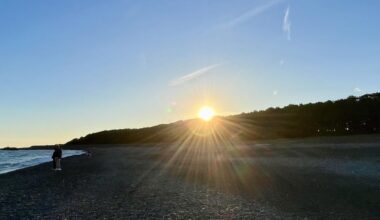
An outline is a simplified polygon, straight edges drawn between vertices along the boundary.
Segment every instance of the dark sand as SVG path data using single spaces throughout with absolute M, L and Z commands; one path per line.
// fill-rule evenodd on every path
M 380 136 L 362 136 L 296 140 L 283 140 L 242 145 L 235 145 L 192 147 L 183 146 L 139 147 L 123 147 L 91 148 L 93 157 L 77 156 L 63 159 L 63 172 L 55 172 L 51 170 L 51 164 L 44 164 L 5 174 L 0 176 L 0 219 L 144 219 L 148 218 L 181 219 L 310 219 L 380 219 Z

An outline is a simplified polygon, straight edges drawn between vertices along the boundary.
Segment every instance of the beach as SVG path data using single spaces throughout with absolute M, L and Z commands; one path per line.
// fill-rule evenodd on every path
M 151 145 L 136 146 L 132 145 L 87 146 L 86 149 L 91 151 L 92 156 L 80 155 L 62 159 L 63 172 L 51 171 L 51 163 L 46 163 L 0 175 L 0 219 L 185 219 L 376 219 L 380 218 L 380 138 L 377 134 L 372 136 L 319 138 L 282 140 L 220 145 L 219 146 Z

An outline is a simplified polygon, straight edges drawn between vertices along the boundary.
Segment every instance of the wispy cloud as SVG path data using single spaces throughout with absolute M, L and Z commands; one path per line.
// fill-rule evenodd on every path
M 176 86 L 184 83 L 199 77 L 205 74 L 213 69 L 214 69 L 221 65 L 222 64 L 212 64 L 214 65 L 207 66 L 197 70 L 191 73 L 185 75 L 176 79 L 174 79 L 170 82 L 170 86 Z
M 283 1 L 284 0 L 273 0 L 271 1 L 270 1 L 266 4 L 256 7 L 250 10 L 245 12 L 238 16 L 220 25 L 219 28 L 224 29 L 229 29 L 234 27 L 245 22 L 246 22 L 256 16 L 266 11 L 279 3 Z
M 285 12 L 285 14 L 283 20 L 283 27 L 282 27 L 284 32 L 285 32 L 287 36 L 287 40 L 291 41 L 291 22 L 289 17 L 290 11 L 290 7 L 288 6 Z
M 363 92 L 362 89 L 358 88 L 360 87 L 355 87 L 353 90 L 354 92 L 359 93 Z

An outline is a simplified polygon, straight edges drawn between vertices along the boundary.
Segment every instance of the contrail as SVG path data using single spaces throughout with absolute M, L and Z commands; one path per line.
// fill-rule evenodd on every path
M 242 14 L 227 22 L 226 22 L 219 26 L 220 28 L 225 29 L 233 28 L 235 26 L 245 22 L 258 15 L 266 11 L 279 3 L 283 1 L 284 0 L 274 0 L 276 1 L 271 1 L 268 3 L 252 9 Z
M 289 18 L 290 8 L 289 6 L 288 6 L 285 12 L 284 18 L 283 21 L 283 30 L 287 35 L 287 40 L 291 40 L 291 23 Z
M 197 70 L 193 72 L 178 78 L 173 80 L 170 82 L 170 86 L 176 86 L 184 83 L 188 81 L 192 80 L 205 74 L 211 70 L 216 68 L 217 67 L 221 65 L 222 64 L 212 64 L 214 65 L 207 66 Z

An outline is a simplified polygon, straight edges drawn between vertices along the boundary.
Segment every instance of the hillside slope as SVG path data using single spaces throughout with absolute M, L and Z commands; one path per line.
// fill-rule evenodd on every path
M 102 131 L 69 141 L 66 145 L 108 144 L 151 143 L 156 143 L 182 141 L 187 141 L 192 138 L 202 138 L 212 133 L 213 137 L 221 138 L 228 140 L 237 138 L 243 140 L 304 137 L 317 136 L 346 135 L 380 133 L 380 93 L 374 93 L 357 97 L 351 96 L 345 99 L 323 102 L 295 105 L 291 105 L 281 108 L 269 108 L 265 110 L 224 117 L 215 117 L 212 122 L 206 123 L 196 119 L 181 121 L 169 124 L 164 124 L 151 127 L 136 129 L 125 129 Z

